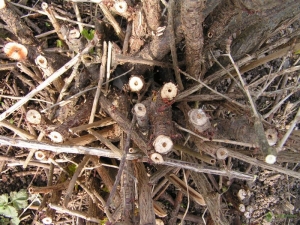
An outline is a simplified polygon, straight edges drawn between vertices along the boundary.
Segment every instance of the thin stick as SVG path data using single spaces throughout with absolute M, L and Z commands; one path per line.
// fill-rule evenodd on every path
M 75 127 L 69 128 L 69 131 L 74 134 L 84 130 L 87 130 L 91 128 L 95 128 L 108 126 L 116 123 L 115 121 L 110 118 L 104 118 L 104 119 L 88 124 L 81 125 L 77 127 Z
M 70 68 L 76 64 L 80 59 L 81 55 L 85 54 L 86 53 L 98 42 L 98 38 L 95 34 L 94 38 L 81 53 L 79 53 L 73 58 L 63 66 L 46 79 L 44 82 L 39 85 L 25 96 L 25 97 L 12 106 L 0 115 L 0 121 L 4 120 L 7 117 L 12 113 L 28 102 L 30 98 L 31 98 L 37 94 L 52 83 L 55 80 L 68 70 Z
M 212 141 L 222 143 L 223 143 L 238 145 L 247 147 L 256 148 L 259 147 L 254 144 L 247 143 L 234 141 L 225 139 L 209 139 L 198 134 L 197 134 L 190 130 L 182 127 L 176 123 L 175 124 L 175 125 L 177 128 L 186 132 L 205 141 L 211 142 Z
M 175 43 L 174 25 L 173 22 L 173 11 L 175 2 L 174 0 L 170 0 L 168 6 L 168 27 L 170 31 L 170 46 L 172 58 L 173 63 L 173 67 L 175 74 L 176 82 L 180 91 L 181 91 L 184 89 L 183 85 L 178 68 L 179 68 L 178 63 L 176 50 Z
M 42 110 L 41 112 L 43 113 L 47 111 L 48 110 L 53 109 L 51 108 L 55 107 L 59 105 L 62 105 L 66 104 L 73 99 L 74 99 L 82 95 L 87 92 L 92 90 L 97 89 L 98 86 L 94 86 L 96 87 L 91 87 L 87 88 L 84 90 L 72 96 L 67 99 L 62 101 L 55 104 L 51 103 L 54 104 L 50 107 Z M 131 72 L 134 68 L 133 66 L 131 69 L 124 73 L 103 83 L 102 85 L 103 85 L 112 81 L 120 78 L 121 77 L 126 75 Z
M 291 170 L 275 165 L 271 165 L 267 163 L 263 162 L 251 157 L 245 155 L 229 149 L 227 149 L 228 151 L 228 155 L 231 157 L 236 158 L 243 161 L 251 164 L 252 165 L 258 166 L 263 168 L 266 169 L 279 172 L 289 176 L 296 177 L 294 178 L 300 179 L 300 173 L 295 171 Z
M 241 104 L 225 95 L 224 95 L 213 89 L 199 79 L 196 79 L 190 75 L 183 71 L 179 69 L 180 72 L 189 78 L 192 79 L 205 87 L 214 93 L 220 96 L 221 96 L 230 102 L 235 104 L 241 108 L 247 111 L 247 107 L 246 106 Z
M 101 9 L 104 15 L 108 20 L 111 24 L 115 31 L 117 35 L 120 39 L 123 43 L 124 42 L 125 36 L 125 35 L 121 28 L 117 22 L 108 9 L 101 1 L 99 4 L 99 6 Z
M 280 141 L 277 147 L 277 150 L 278 152 L 281 151 L 285 143 L 291 134 L 298 122 L 299 122 L 300 118 L 300 108 L 299 108 L 297 113 L 294 119 L 290 124 L 290 127 L 283 137 Z
M 109 80 L 110 79 L 111 67 L 112 50 L 112 44 L 109 40 L 108 44 L 107 57 L 107 61 L 106 76 L 106 80 Z M 105 92 L 106 93 L 108 93 L 109 83 L 106 83 Z
M 69 214 L 69 215 L 74 216 L 85 219 L 87 221 L 93 222 L 99 224 L 100 218 L 96 218 L 87 216 L 86 214 L 80 211 L 70 210 L 57 205 L 52 203 L 49 203 L 48 206 L 53 209 L 57 211 L 58 212 Z
M 78 22 L 80 22 L 78 25 L 78 27 L 80 31 L 81 33 L 83 29 L 83 28 L 82 24 L 79 24 L 83 21 L 82 20 L 78 6 L 78 4 L 74 2 L 73 3 L 72 2 L 73 8 L 75 12 L 76 17 Z
M 67 207 L 69 202 L 71 198 L 71 197 L 74 187 L 79 175 L 83 169 L 85 165 L 89 160 L 91 156 L 87 155 L 85 155 L 81 162 L 77 167 L 75 172 L 74 173 L 72 178 L 69 183 L 68 187 L 66 191 L 64 202 L 64 206 Z
M 253 115 L 255 118 L 254 128 L 256 133 L 259 145 L 261 150 L 265 156 L 265 161 L 270 164 L 274 164 L 276 161 L 276 156 L 277 154 L 276 149 L 270 146 L 269 145 L 265 135 L 263 126 L 261 121 L 260 116 L 257 110 L 254 102 L 251 96 L 250 92 L 243 79 L 239 70 L 230 53 L 230 49 L 229 48 L 229 53 L 225 55 L 228 56 L 238 75 L 241 83 L 247 96 L 251 106 Z
M 119 164 L 119 169 L 115 180 L 114 185 L 110 193 L 109 197 L 107 201 L 107 206 L 109 207 L 113 197 L 114 197 L 116 191 L 120 181 L 122 173 L 123 173 L 124 168 L 126 161 L 126 157 L 128 153 L 130 145 L 131 136 L 131 132 L 130 132 L 126 134 L 128 135 L 127 136 L 124 148 L 124 153 L 121 159 L 120 166 Z M 133 118 L 130 125 L 130 129 L 131 131 L 134 127 L 135 122 L 136 124 L 136 117 L 137 116 L 133 115 Z
M 252 110 L 253 113 L 256 118 L 259 118 L 259 116 L 255 105 L 248 88 L 247 87 L 242 77 L 238 67 L 237 66 L 232 57 L 230 53 L 225 55 L 228 56 L 238 75 L 241 83 L 244 88 L 244 90 L 248 98 L 248 100 L 250 103 Z
M 79 22 L 77 21 L 71 20 L 64 17 L 60 16 L 56 14 L 57 15 L 54 15 L 55 18 L 65 21 L 76 24 L 80 24 L 86 27 L 96 28 L 94 27 L 96 26 L 88 24 Z M 44 11 L 35 9 L 27 6 L 24 6 L 24 5 L 12 2 L 9 3 L 12 4 L 21 8 L 28 9 L 26 10 L 33 11 L 39 13 L 43 15 L 47 15 L 46 14 Z
M 53 10 L 50 8 L 46 2 L 43 2 L 41 6 L 45 13 L 48 17 L 54 28 L 59 38 L 59 39 L 63 40 L 65 39 L 61 32 L 61 27 L 60 25 L 54 16 Z
M 164 162 L 163 165 L 172 166 L 172 167 L 188 169 L 192 171 L 212 174 L 217 175 L 227 176 L 231 178 L 234 178 L 246 180 L 250 180 L 254 181 L 255 179 L 256 178 L 252 175 L 234 171 L 230 170 L 222 170 L 218 168 L 210 166 L 199 165 L 198 163 L 193 163 L 179 160 L 167 158 L 163 160 L 165 161 Z M 297 175 L 300 177 L 300 174 Z
M 96 139 L 100 141 L 109 148 L 117 155 L 120 157 L 122 156 L 122 151 L 114 145 L 107 139 L 103 137 L 95 131 L 93 129 L 89 129 L 89 133 L 96 137 Z
M 262 116 L 264 119 L 268 118 L 271 114 L 276 112 L 283 103 L 291 96 L 297 91 L 295 90 L 293 91 L 284 98 L 273 107 L 269 112 Z
M 91 113 L 89 120 L 89 123 L 93 123 L 95 114 L 98 104 L 99 96 L 100 98 L 101 88 L 103 83 L 105 71 L 105 68 L 107 56 L 107 44 L 105 41 L 103 44 L 103 54 L 102 59 L 99 76 L 99 79 L 96 92 L 94 99 L 92 108 Z

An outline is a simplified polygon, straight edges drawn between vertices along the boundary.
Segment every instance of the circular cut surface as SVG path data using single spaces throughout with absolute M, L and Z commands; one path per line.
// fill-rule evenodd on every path
M 201 109 L 193 109 L 189 111 L 188 114 L 190 122 L 196 125 L 201 126 L 205 125 L 209 120 L 209 119 L 206 115 L 204 111 Z
M 15 60 L 19 60 L 21 61 L 26 59 L 27 57 L 28 51 L 26 47 L 24 45 L 13 42 L 10 42 L 6 44 L 3 49 L 4 53 L 10 58 Z
M 170 137 L 164 135 L 161 135 L 157 136 L 153 143 L 154 148 L 156 152 L 163 154 L 166 154 L 172 150 L 173 144 L 173 143 Z
M 136 76 L 131 76 L 129 80 L 129 87 L 131 92 L 139 92 L 143 87 L 144 86 L 144 82 L 140 77 Z
M 134 110 L 137 116 L 142 117 L 144 117 L 146 115 L 147 111 L 145 105 L 141 103 L 137 103 L 136 105 L 135 103 Z
M 150 157 L 151 159 L 154 163 L 159 164 L 164 162 L 163 157 L 158 153 L 153 153 L 153 155 L 152 153 Z
M 54 142 L 59 143 L 63 142 L 63 138 L 61 134 L 59 132 L 53 131 L 49 134 L 49 138 Z
M 26 114 L 26 118 L 30 123 L 35 124 L 40 124 L 41 122 L 41 114 L 36 110 L 30 109 L 32 110 L 29 110 Z
M 163 88 L 161 90 L 161 95 L 162 99 L 173 100 L 177 95 L 178 90 L 176 86 L 176 85 L 171 82 L 164 84 Z

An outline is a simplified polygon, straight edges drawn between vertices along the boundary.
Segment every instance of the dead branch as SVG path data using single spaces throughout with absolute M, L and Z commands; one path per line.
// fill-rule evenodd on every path
M 151 189 L 149 185 L 149 180 L 143 163 L 136 162 L 138 163 L 134 163 L 135 173 L 135 175 L 138 181 L 137 187 L 138 191 L 139 209 L 140 220 L 140 224 L 155 224 L 155 217 L 152 198 L 151 193 Z
M 8 30 L 14 34 L 19 40 L 22 44 L 33 45 L 37 45 L 38 41 L 35 39 L 31 30 L 23 21 L 18 14 L 14 11 L 10 5 L 10 3 L 6 2 L 4 8 L 0 9 L 0 16 L 3 21 L 7 24 L 8 28 Z
M 181 13 L 183 29 L 185 40 L 186 47 L 185 52 L 185 58 L 187 67 L 187 71 L 191 76 L 196 78 L 203 77 L 203 74 L 201 77 L 202 53 L 203 45 L 204 41 L 202 24 L 204 20 L 203 14 L 202 12 L 205 7 L 205 3 L 202 1 L 184 0 L 181 5 Z

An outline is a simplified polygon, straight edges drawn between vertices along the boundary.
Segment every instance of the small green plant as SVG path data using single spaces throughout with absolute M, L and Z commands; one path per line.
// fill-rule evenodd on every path
M 0 222 L 5 225 L 6 224 L 17 225 L 21 222 L 20 221 L 18 217 L 18 210 L 22 209 L 28 206 L 28 196 L 26 191 L 25 190 L 21 190 L 18 192 L 11 192 L 9 196 L 7 195 L 9 194 L 4 194 L 0 195 L 0 215 L 5 216 L 0 218 Z M 8 217 L 9 218 L 11 219 L 9 221 Z
M 92 29 L 90 30 L 83 29 L 81 33 L 86 39 L 91 40 L 94 38 L 95 30 Z
M 296 218 L 297 216 L 298 215 L 288 214 L 279 214 L 274 216 L 279 219 L 293 218 Z
M 63 44 L 64 43 L 60 40 L 57 40 L 56 43 L 56 45 L 58 48 L 62 48 Z
M 268 222 L 271 222 L 272 221 L 274 217 L 272 212 L 268 212 L 265 216 L 265 220 Z

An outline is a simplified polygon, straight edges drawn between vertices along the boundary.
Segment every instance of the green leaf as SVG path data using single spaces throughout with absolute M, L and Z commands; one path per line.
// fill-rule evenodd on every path
M 52 26 L 51 25 L 50 23 L 46 22 L 45 21 L 45 25 L 48 27 Z
M 23 208 L 27 207 L 28 203 L 27 200 L 28 202 L 28 196 L 26 191 L 25 190 L 21 190 L 18 192 L 12 192 L 10 193 L 11 201 L 13 202 L 13 206 L 18 210 L 22 209 Z
M 272 212 L 268 212 L 265 216 L 265 220 L 268 222 L 271 222 L 273 218 L 273 216 Z
M 92 29 L 88 31 L 89 30 L 83 29 L 81 33 L 86 39 L 91 40 L 95 37 L 94 36 L 95 30 L 92 30 Z
M 60 40 L 58 40 L 57 39 L 56 44 L 58 48 L 62 48 L 63 44 L 64 43 Z
M 72 175 L 73 175 L 77 168 L 77 165 L 73 164 L 70 164 L 66 167 L 68 167 L 68 172 Z
M 12 206 L 6 205 L 8 206 L 1 206 L 0 209 L 0 214 L 6 217 L 13 218 L 18 216 L 17 210 Z
M 13 124 L 14 122 L 15 121 L 11 118 L 9 121 L 10 124 Z
M 4 194 L 0 195 L 0 206 L 6 206 L 4 205 L 8 204 L 8 195 L 7 194 Z
M 9 218 L 7 218 L 1 217 L 0 220 L 0 224 L 3 225 L 9 225 L 10 221 L 9 222 Z
M 299 55 L 300 54 L 300 50 L 298 50 L 294 53 L 297 55 Z
M 17 217 L 15 217 L 11 219 L 10 224 L 11 225 L 19 225 L 20 221 L 21 220 Z

